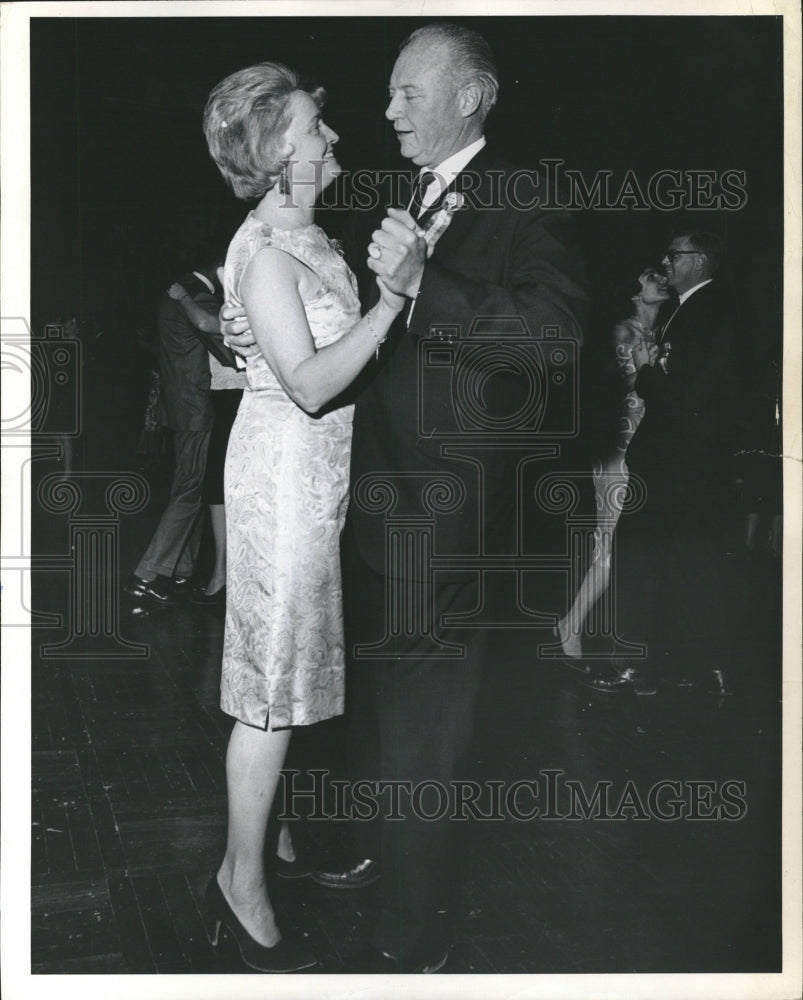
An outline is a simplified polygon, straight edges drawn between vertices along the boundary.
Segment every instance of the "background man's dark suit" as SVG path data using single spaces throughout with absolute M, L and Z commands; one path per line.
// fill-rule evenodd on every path
M 419 341 L 444 327 L 452 340 L 457 326 L 464 337 L 477 317 L 522 317 L 532 338 L 544 325 L 560 327 L 561 336 L 581 344 L 586 311 L 585 275 L 567 213 L 535 210 L 518 211 L 507 203 L 492 208 L 494 191 L 513 169 L 484 148 L 470 162 L 453 186 L 466 189 L 465 207 L 456 213 L 426 265 L 408 330 L 404 329 L 405 308 L 356 402 L 352 458 L 352 497 L 343 546 L 347 652 L 352 655 L 355 645 L 382 641 L 388 619 L 386 602 L 396 600 L 401 590 L 421 608 L 429 599 L 421 584 L 410 585 L 418 570 L 409 564 L 387 565 L 385 512 L 372 511 L 361 488 L 368 482 L 386 482 L 397 497 L 389 515 L 428 516 L 421 486 L 452 476 L 461 479 L 466 495 L 456 510 L 434 516 L 433 547 L 437 554 L 479 552 L 480 494 L 477 472 L 468 463 L 442 456 L 439 438 L 419 432 L 419 407 L 424 393 L 430 421 L 436 428 L 454 426 L 454 402 L 449 380 L 420 384 Z M 448 782 L 457 775 L 469 744 L 476 693 L 485 646 L 483 630 L 443 629 L 443 638 L 466 644 L 465 656 L 458 660 L 432 658 L 430 643 L 401 633 L 383 651 L 398 659 L 351 659 L 349 694 L 353 777 Z M 372 943 L 395 956 L 406 956 L 433 936 L 432 912 L 448 904 L 449 821 L 418 821 L 408 815 L 403 822 L 385 821 L 381 828 L 382 910 Z M 505 506 L 513 497 L 499 453 L 491 460 L 486 453 L 485 527 L 492 533 L 512 525 Z M 449 574 L 446 580 L 437 575 L 432 596 L 434 628 L 445 611 L 469 611 L 475 604 L 476 579 Z M 374 276 L 364 266 L 365 249 L 377 219 L 358 219 L 350 262 L 359 276 L 364 305 L 376 299 Z M 379 752 L 370 736 L 370 726 L 378 724 Z M 376 857 L 376 851 L 365 843 L 363 857 Z M 512 381 L 501 392 L 520 391 Z M 424 809 L 433 810 L 433 800 L 425 800 Z
M 648 664 L 666 676 L 701 676 L 704 671 L 728 667 L 727 640 L 721 573 L 727 527 L 732 526 L 733 500 L 731 485 L 733 454 L 744 431 L 740 331 L 732 303 L 717 278 L 696 291 L 667 318 L 661 346 L 667 365 L 643 366 L 636 380 L 635 390 L 645 400 L 646 412 L 626 455 L 630 469 L 646 481 L 647 497 L 643 511 L 622 520 L 617 575 L 620 621 L 628 638 L 648 642 Z
M 193 325 L 178 302 L 165 293 L 160 297 L 157 308 L 157 319 L 160 341 L 161 402 L 164 426 L 176 431 L 208 431 L 212 424 L 212 413 L 209 395 L 211 378 L 207 354 L 209 350 L 226 351 L 222 344 L 222 337 L 204 333 Z M 218 299 L 194 274 L 187 274 L 181 279 L 181 283 L 197 304 L 213 315 L 217 315 Z
M 157 319 L 160 341 L 160 402 L 163 424 L 173 431 L 175 464 L 170 500 L 145 553 L 135 571 L 136 576 L 149 581 L 155 575 L 188 577 L 194 573 L 200 539 L 201 490 L 213 417 L 210 396 L 210 372 L 207 352 L 212 350 L 223 364 L 232 364 L 232 355 L 223 344 L 221 335 L 205 334 L 192 324 L 178 302 L 165 293 L 159 298 Z M 221 302 L 194 274 L 186 274 L 180 282 L 197 304 L 216 317 Z

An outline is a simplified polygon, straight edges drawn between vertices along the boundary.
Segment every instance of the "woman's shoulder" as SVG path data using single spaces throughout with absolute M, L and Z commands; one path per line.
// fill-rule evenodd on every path
M 612 332 L 612 338 L 615 344 L 632 344 L 639 338 L 640 332 L 635 326 L 630 319 L 623 319 L 614 324 Z
M 232 298 L 239 301 L 256 279 L 260 283 L 269 283 L 273 277 L 281 282 L 301 268 L 301 264 L 289 253 L 281 232 L 257 219 L 252 212 L 247 217 L 233 237 L 228 250 L 225 269 L 227 299 Z
M 245 219 L 233 237 L 229 247 L 229 257 L 234 253 L 239 257 L 247 257 L 254 254 L 264 247 L 273 246 L 280 246 L 284 242 L 281 231 L 257 218 L 252 210 Z

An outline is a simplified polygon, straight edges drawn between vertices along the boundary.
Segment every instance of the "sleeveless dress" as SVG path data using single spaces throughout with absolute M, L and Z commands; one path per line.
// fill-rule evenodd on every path
M 619 406 L 616 437 L 608 455 L 593 464 L 593 475 L 598 523 L 594 535 L 593 563 L 600 562 L 610 566 L 612 536 L 621 513 L 629 475 L 626 459 L 626 451 L 644 415 L 645 403 L 633 389 L 622 396 Z M 619 325 L 629 329 L 631 336 L 630 341 L 615 343 L 615 367 L 618 375 L 624 383 L 638 372 L 633 358 L 633 352 L 638 343 L 655 344 L 654 334 L 631 317 Z
M 243 722 L 264 729 L 311 724 L 343 713 L 344 704 L 344 651 L 339 541 L 347 510 L 353 406 L 344 406 L 313 418 L 289 399 L 261 354 L 247 359 L 247 385 L 230 436 L 225 467 L 225 500 L 227 531 L 227 599 L 221 686 L 221 710 Z M 251 212 L 232 240 L 225 265 L 225 299 L 241 305 L 240 283 L 250 259 L 263 248 L 275 247 L 301 261 L 319 277 L 322 287 L 303 305 L 317 349 L 337 341 L 360 320 L 360 309 L 354 276 L 322 230 L 314 225 L 285 232 L 258 221 Z

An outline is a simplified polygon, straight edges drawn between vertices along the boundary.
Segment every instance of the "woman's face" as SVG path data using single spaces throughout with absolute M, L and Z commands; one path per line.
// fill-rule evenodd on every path
M 338 140 L 338 135 L 323 122 L 321 110 L 309 94 L 297 90 L 290 98 L 292 115 L 292 120 L 285 137 L 286 143 L 293 147 L 287 162 L 287 172 L 292 191 L 300 195 L 305 191 L 317 195 L 334 180 L 341 170 L 331 149 Z
M 655 270 L 649 269 L 640 275 L 639 280 L 641 287 L 641 297 L 644 304 L 651 305 L 665 301 L 670 298 L 670 294 L 667 284 L 666 276 Z

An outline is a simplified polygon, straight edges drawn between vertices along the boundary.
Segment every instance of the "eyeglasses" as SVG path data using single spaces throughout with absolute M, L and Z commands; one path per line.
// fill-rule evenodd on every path
M 674 261 L 679 255 L 697 254 L 701 251 L 692 250 L 667 250 L 664 256 L 670 260 L 670 261 Z

